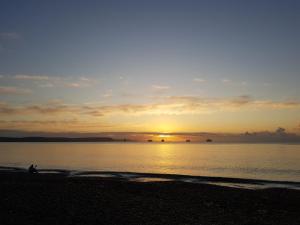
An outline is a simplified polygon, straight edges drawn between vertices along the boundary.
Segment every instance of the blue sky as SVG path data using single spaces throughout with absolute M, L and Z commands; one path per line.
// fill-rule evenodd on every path
M 300 100 L 300 68 L 299 63 L 300 55 L 299 34 L 300 10 L 299 1 L 213 1 L 115 1 L 72 1 L 0 1 L 0 75 L 1 88 L 0 102 L 11 107 L 22 107 L 56 101 L 79 106 L 90 104 L 105 106 L 133 104 L 145 105 L 170 103 L 170 97 L 187 97 L 210 102 L 206 108 L 214 108 L 214 104 L 247 97 L 255 110 L 260 101 L 282 104 L 293 101 L 297 105 Z M 296 109 L 291 113 L 289 108 L 280 114 L 280 122 L 291 128 L 300 124 Z M 169 107 L 166 111 L 160 108 L 160 113 L 154 113 L 153 122 L 171 114 Z M 129 114 L 124 115 L 124 120 L 118 122 L 126 124 L 137 119 Z M 258 129 L 277 127 L 277 123 L 271 121 Z M 5 121 L 25 120 L 23 118 L 9 118 L 5 115 Z M 236 112 L 221 120 L 229 122 Z M 256 118 L 269 113 L 265 108 Z M 116 120 L 110 118 L 100 118 L 109 123 Z M 180 117 L 190 117 L 190 111 L 186 112 Z M 252 113 L 248 111 L 244 113 L 240 112 L 237 117 Z M 208 120 L 213 120 L 218 114 L 214 113 Z M 188 129 L 179 124 L 177 130 Z M 240 124 L 238 130 L 244 130 L 244 125 Z M 30 115 L 30 119 L 36 121 L 35 115 Z M 47 119 L 38 115 L 38 121 Z M 140 123 L 140 129 L 148 129 Z M 251 122 L 260 123 L 260 119 Z M 202 129 L 210 128 L 209 124 Z M 214 124 L 213 129 L 219 129 Z M 177 119 L 184 121 L 188 118 Z

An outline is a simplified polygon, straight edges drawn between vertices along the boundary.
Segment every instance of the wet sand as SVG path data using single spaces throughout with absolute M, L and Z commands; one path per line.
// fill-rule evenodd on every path
M 296 225 L 300 224 L 300 191 L 283 188 L 271 188 L 256 190 L 219 186 L 203 183 L 184 182 L 176 178 L 184 178 L 179 176 L 145 174 L 142 176 L 154 179 L 145 180 L 133 173 L 114 174 L 110 177 L 109 173 L 78 173 L 74 175 L 62 170 L 43 171 L 39 174 L 29 174 L 21 170 L 6 171 L 2 170 L 0 174 L 0 224 L 4 225 L 9 224 L 94 224 L 119 225 L 152 224 L 169 225 L 198 224 L 215 225 L 222 224 L 226 225 L 231 224 L 241 225 L 248 224 L 266 224 L 275 225 L 279 224 Z M 222 178 L 213 178 L 217 181 L 228 182 L 231 178 L 220 180 Z M 91 174 L 103 174 L 107 176 L 91 176 Z M 197 179 L 193 177 L 189 179 Z

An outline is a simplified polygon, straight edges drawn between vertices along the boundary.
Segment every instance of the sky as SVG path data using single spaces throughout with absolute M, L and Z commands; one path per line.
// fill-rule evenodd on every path
M 246 1 L 240 0 L 209 0 L 205 1 L 181 0 L 154 0 L 150 1 L 138 0 L 116 1 L 71 0 L 33 1 L 0 0 L 0 130 L 16 130 L 32 132 L 178 132 L 200 132 L 237 133 L 261 131 L 274 131 L 279 127 L 283 127 L 289 132 L 300 134 L 300 2 L 296 0 L 277 1 L 273 0 Z

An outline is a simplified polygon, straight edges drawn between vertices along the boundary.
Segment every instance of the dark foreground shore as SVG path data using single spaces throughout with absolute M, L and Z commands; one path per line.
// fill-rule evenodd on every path
M 0 225 L 13 224 L 46 224 L 53 225 L 76 224 L 135 225 L 146 224 L 173 225 L 201 224 L 210 225 L 228 225 L 232 224 L 241 225 L 247 224 L 300 225 L 300 191 L 281 188 L 258 190 L 241 189 L 203 184 L 188 183 L 176 181 L 160 182 L 135 182 L 124 179 L 110 177 L 106 178 L 94 177 L 67 177 L 62 174 L 29 174 L 22 172 L 1 172 L 0 173 Z

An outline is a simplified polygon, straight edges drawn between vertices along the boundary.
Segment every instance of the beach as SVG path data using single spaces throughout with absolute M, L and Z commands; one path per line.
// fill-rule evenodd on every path
M 192 182 L 183 182 L 180 176 L 142 174 L 153 180 L 133 179 L 135 174 L 127 173 L 120 176 L 110 173 L 82 173 L 77 176 L 58 170 L 47 171 L 37 174 L 30 174 L 22 170 L 6 170 L 2 169 L 0 173 L 0 221 L 1 225 L 12 224 L 105 224 L 123 225 L 128 224 L 132 225 L 139 224 L 179 224 L 216 224 L 232 224 L 241 225 L 245 224 L 294 225 L 300 224 L 300 191 L 286 188 L 265 188 L 261 189 L 239 188 L 227 186 L 213 185 L 208 183 Z M 230 179 L 215 178 L 215 181 L 237 182 Z M 248 179 L 243 183 L 251 183 Z

